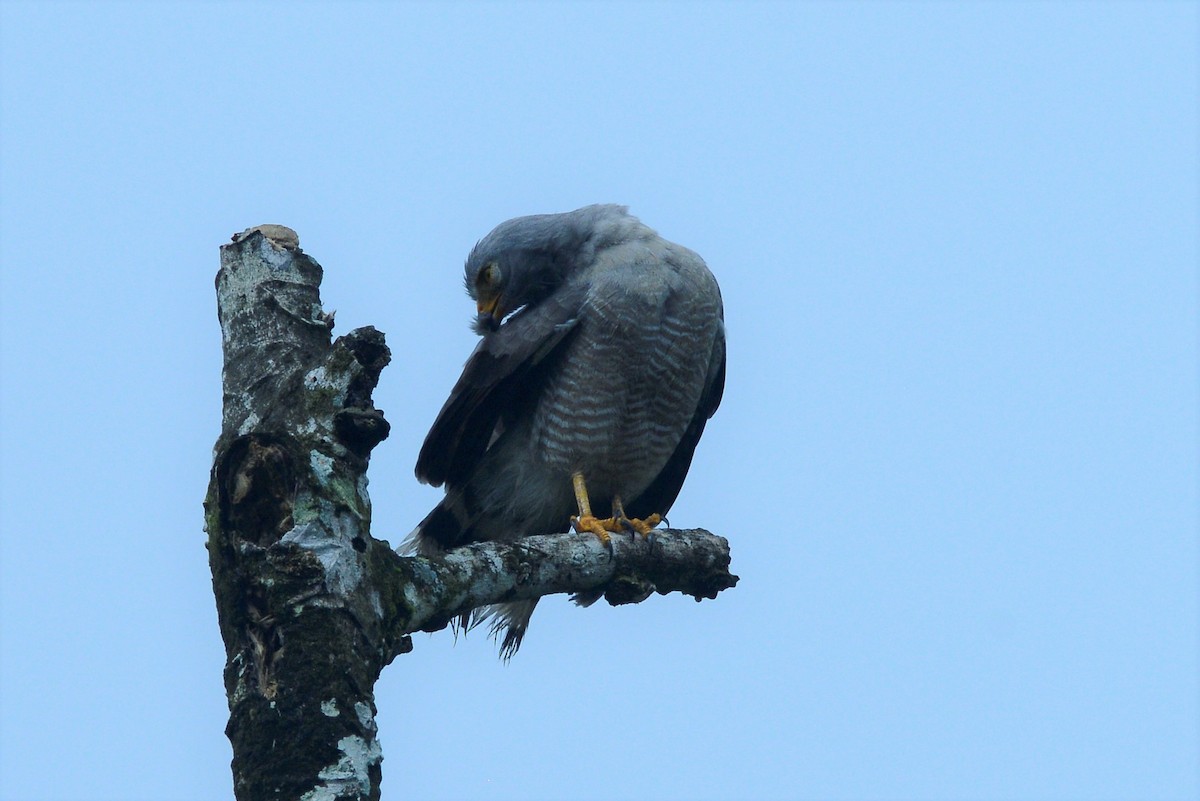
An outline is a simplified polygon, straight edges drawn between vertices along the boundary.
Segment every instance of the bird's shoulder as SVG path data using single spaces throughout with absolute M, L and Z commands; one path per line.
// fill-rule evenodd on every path
M 721 293 L 712 272 L 697 252 L 655 235 L 609 247 L 597 253 L 593 266 L 580 277 L 589 285 L 585 312 L 623 307 L 642 310 L 657 319 L 660 314 L 678 314 L 722 317 Z
M 611 245 L 596 252 L 593 263 L 578 277 L 591 288 L 590 300 L 611 301 L 614 297 L 633 296 L 654 304 L 662 303 L 668 296 L 683 294 L 720 295 L 716 282 L 703 259 L 694 251 L 664 239 L 655 233 Z

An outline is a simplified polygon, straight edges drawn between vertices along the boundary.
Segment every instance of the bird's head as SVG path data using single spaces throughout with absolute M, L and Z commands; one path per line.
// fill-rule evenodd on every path
M 468 293 L 476 301 L 478 314 L 475 323 L 476 329 L 494 330 L 508 312 L 504 308 L 504 271 L 497 260 L 490 260 L 473 269 L 469 264 L 465 280 Z
M 478 314 L 473 327 L 479 335 L 496 330 L 510 314 L 541 302 L 573 274 L 593 261 L 598 234 L 604 234 L 616 220 L 637 221 L 626 214 L 625 207 L 612 205 L 596 205 L 561 214 L 536 215 L 512 219 L 499 225 L 473 248 L 465 264 L 465 284 L 470 297 L 476 301 Z

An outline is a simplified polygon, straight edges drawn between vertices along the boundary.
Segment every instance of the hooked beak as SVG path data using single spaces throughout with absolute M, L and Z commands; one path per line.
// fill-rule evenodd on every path
M 477 326 L 493 331 L 498 328 L 503 317 L 503 313 L 500 303 L 500 296 L 496 295 L 488 299 L 478 299 L 477 304 L 478 315 L 477 322 Z

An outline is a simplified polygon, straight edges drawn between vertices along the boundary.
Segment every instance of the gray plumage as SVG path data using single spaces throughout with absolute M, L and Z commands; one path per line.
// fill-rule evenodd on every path
M 717 283 L 698 254 L 663 239 L 618 205 L 592 205 L 569 213 L 523 217 L 502 223 L 474 247 L 465 264 L 465 283 L 480 312 L 474 327 L 482 337 L 423 444 L 415 470 L 420 481 L 446 488 L 446 496 L 409 537 L 410 548 L 432 554 L 469 542 L 499 540 L 565 531 L 577 509 L 570 476 L 582 471 L 596 517 L 609 517 L 613 496 L 620 496 L 629 518 L 667 513 L 677 496 L 706 422 L 719 405 L 724 385 L 725 349 L 722 301 Z M 536 601 L 499 605 L 459 621 L 464 627 L 495 614 L 494 631 L 505 630 L 501 651 L 506 658 L 517 650 Z

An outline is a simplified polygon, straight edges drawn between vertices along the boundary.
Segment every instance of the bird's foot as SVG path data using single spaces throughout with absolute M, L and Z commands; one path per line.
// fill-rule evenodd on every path
M 596 535 L 605 545 L 609 545 L 610 533 L 621 533 L 640 534 L 648 537 L 662 518 L 659 514 L 652 514 L 645 519 L 630 518 L 622 515 L 601 519 L 588 514 L 580 517 L 572 516 L 571 523 L 578 533 L 590 532 Z
M 571 524 L 580 535 L 589 532 L 596 536 L 611 558 L 613 554 L 612 543 L 612 537 L 608 536 L 608 531 L 604 525 L 604 521 L 597 517 L 593 517 L 592 514 L 583 514 L 577 517 L 572 514 L 571 519 Z
M 661 522 L 662 518 L 660 514 L 652 514 L 647 517 L 642 519 L 635 518 L 631 519 L 623 516 L 619 519 L 623 528 L 648 537 L 656 526 Z
M 573 488 L 580 515 L 570 517 L 572 525 L 577 533 L 589 532 L 595 535 L 611 554 L 613 550 L 610 533 L 628 533 L 634 536 L 639 534 L 653 541 L 653 529 L 662 519 L 660 514 L 652 514 L 643 519 L 631 519 L 626 516 L 620 496 L 615 494 L 612 500 L 612 517 L 601 519 L 592 514 L 590 502 L 582 472 L 572 473 Z
M 597 518 L 590 514 L 579 516 L 572 516 L 570 520 L 573 527 L 577 533 L 593 533 L 611 554 L 613 550 L 610 534 L 604 525 L 605 521 Z

